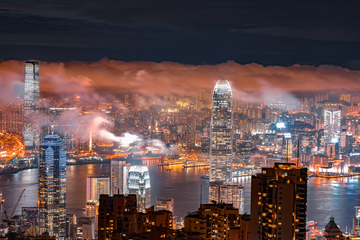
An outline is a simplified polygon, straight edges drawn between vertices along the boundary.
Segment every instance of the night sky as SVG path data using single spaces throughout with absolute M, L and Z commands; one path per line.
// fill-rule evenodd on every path
M 98 0 L 26 1 L 1 0 L 0 5 L 0 59 L 11 59 L 20 60 L 35 59 L 45 61 L 97 61 L 105 58 L 124 61 L 171 61 L 189 64 L 215 64 L 232 60 L 240 64 L 257 63 L 264 65 L 278 65 L 287 66 L 295 64 L 319 65 L 324 63 L 358 69 L 360 56 L 360 1 L 267 1 L 214 1 L 210 0 L 174 1 L 150 1 L 146 0 L 116 1 Z
M 20 95 L 24 78 L 24 61 L 32 59 L 40 61 L 40 86 L 42 96 L 57 96 L 69 98 L 79 95 L 92 100 L 115 99 L 122 94 L 135 92 L 149 95 L 184 94 L 197 95 L 200 88 L 212 89 L 217 79 L 228 79 L 232 85 L 234 97 L 244 99 L 266 99 L 290 95 L 300 97 L 318 92 L 335 93 L 357 93 L 360 89 L 360 16 L 360 1 L 265 1 L 261 0 L 245 1 L 162 1 L 130 0 L 112 1 L 102 0 L 26 1 L 0 0 L 0 60 L 0 99 L 8 100 Z

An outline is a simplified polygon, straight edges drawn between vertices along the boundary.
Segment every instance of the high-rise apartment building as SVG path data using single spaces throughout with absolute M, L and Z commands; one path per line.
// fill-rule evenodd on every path
M 231 184 L 222 184 L 218 182 L 210 182 L 209 185 L 209 200 L 210 202 L 214 201 L 220 203 L 220 202 L 228 204 L 232 204 L 235 208 L 239 209 L 239 212 L 242 214 L 244 211 L 244 186 L 235 183 Z
M 93 177 L 87 177 L 86 190 L 86 201 L 94 201 L 98 202 L 101 194 L 104 194 L 109 195 L 110 193 L 110 182 L 109 177 L 105 176 L 95 176 Z
M 47 135 L 44 140 L 40 145 L 39 158 L 39 170 L 38 193 L 39 221 L 39 235 L 47 231 L 51 236 L 55 236 L 58 239 L 65 239 L 65 228 L 66 206 L 66 153 L 64 150 L 64 144 L 58 135 Z
M 341 128 L 341 110 L 324 110 L 324 142 L 325 144 L 337 142 L 339 141 Z
M 251 239 L 289 239 L 306 240 L 307 193 L 307 168 L 301 168 L 293 166 L 293 164 L 275 163 L 275 166 L 271 168 L 262 168 L 262 173 L 252 177 L 251 188 Z
M 240 223 L 239 210 L 233 207 L 232 204 L 219 204 L 213 203 L 211 204 L 201 204 L 197 212 L 191 213 L 185 217 L 185 221 L 184 232 L 188 234 L 192 234 L 196 233 L 201 235 L 201 239 L 207 240 L 214 239 L 228 239 L 229 233 L 230 228 L 239 227 Z
M 24 131 L 25 149 L 30 152 L 33 152 L 37 150 L 39 143 L 39 138 L 40 130 L 37 115 L 39 113 L 40 103 L 39 75 L 39 66 L 38 62 L 28 61 L 30 62 L 25 62 L 25 77 L 24 100 Z
M 130 166 L 128 174 L 127 189 L 127 193 L 129 194 L 133 194 L 137 195 L 137 207 L 139 212 L 145 212 L 145 209 L 150 207 L 151 205 L 151 192 L 150 179 L 149 172 L 147 166 L 139 165 L 133 165 L 135 166 Z
M 111 239 L 113 231 L 117 229 L 117 224 L 118 218 L 120 218 L 124 212 L 129 213 L 137 213 L 137 195 L 117 195 L 117 194 L 112 197 L 105 195 L 100 196 L 99 206 L 98 235 L 99 240 Z
M 127 165 L 125 161 L 111 161 L 111 195 L 120 194 L 125 194 L 127 190 L 127 177 L 129 168 L 129 164 L 128 163 Z
M 232 180 L 233 144 L 233 122 L 232 99 L 232 93 L 230 85 L 227 80 L 218 80 L 216 84 L 213 92 L 211 120 L 210 161 L 210 182 L 220 181 L 221 182 L 231 182 Z

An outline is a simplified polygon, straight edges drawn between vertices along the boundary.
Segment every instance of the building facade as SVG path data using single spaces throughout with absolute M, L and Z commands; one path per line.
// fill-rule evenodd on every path
M 338 142 L 340 138 L 341 124 L 341 110 L 324 110 L 324 143 L 328 144 L 331 143 Z
M 151 205 L 151 194 L 150 179 L 149 172 L 147 166 L 139 165 L 133 165 L 135 166 L 130 166 L 128 176 L 127 189 L 127 193 L 129 194 L 133 194 L 137 195 L 137 207 L 139 212 L 145 212 L 145 209 L 150 207 Z
M 233 144 L 233 116 L 232 93 L 230 85 L 227 80 L 218 80 L 214 88 L 212 102 L 211 125 L 210 155 L 210 182 L 220 181 L 221 182 L 231 182 L 232 180 Z
M 174 200 L 171 198 L 166 199 L 158 198 L 156 201 L 156 211 L 162 210 L 166 210 L 172 212 L 173 214 L 174 208 Z
M 123 212 L 136 214 L 137 210 L 137 195 L 115 195 L 111 197 L 107 195 L 100 195 L 99 207 L 98 234 L 98 239 L 101 240 L 111 239 L 113 231 L 117 229 L 117 222 L 118 218 L 122 217 Z
M 110 193 L 110 182 L 109 177 L 105 176 L 95 176 L 93 177 L 87 177 L 86 190 L 86 200 L 87 202 L 92 201 L 98 202 L 100 198 L 100 195 L 103 194 L 109 195 Z
M 111 161 L 111 195 L 118 194 L 125 194 L 127 189 L 127 178 L 128 174 L 129 166 L 125 161 Z
M 220 203 L 232 204 L 235 208 L 239 209 L 239 213 L 242 214 L 244 210 L 244 186 L 235 183 L 231 184 L 223 184 L 216 182 L 210 182 L 209 185 L 209 200 L 210 202 L 214 201 Z
M 47 232 L 52 236 L 54 236 L 58 239 L 65 239 L 65 228 L 66 206 L 66 153 L 64 150 L 64 144 L 58 135 L 47 135 L 44 140 L 40 145 L 39 158 L 39 170 L 38 193 L 39 221 L 39 234 Z
M 306 240 L 306 234 L 307 198 L 307 168 L 301 168 L 293 166 L 293 164 L 275 163 L 275 166 L 271 168 L 262 168 L 262 173 L 258 175 L 252 176 L 251 189 L 251 239 L 291 239 Z
M 39 144 L 39 140 L 40 130 L 37 115 L 39 113 L 40 103 L 39 75 L 39 66 L 38 62 L 28 61 L 30 62 L 25 62 L 25 77 L 24 100 L 24 133 L 25 149 L 29 152 L 35 153 L 37 149 Z
M 232 204 L 219 204 L 213 203 L 211 204 L 201 204 L 197 212 L 191 213 L 185 217 L 185 221 L 184 232 L 188 234 L 192 234 L 196 233 L 201 235 L 201 239 L 207 240 L 214 239 L 228 239 L 229 233 L 230 228 L 240 227 L 240 221 L 239 210 L 233 207 Z

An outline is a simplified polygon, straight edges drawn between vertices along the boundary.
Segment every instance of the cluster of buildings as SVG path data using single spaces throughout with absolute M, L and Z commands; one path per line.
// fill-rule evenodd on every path
M 337 101 L 327 94 L 318 94 L 313 98 L 285 101 L 273 99 L 266 102 L 252 102 L 236 99 L 227 80 L 218 80 L 213 91 L 199 90 L 199 96 L 181 96 L 149 97 L 136 94 L 124 95 L 124 101 L 103 102 L 94 104 L 83 102 L 80 97 L 68 100 L 40 99 L 39 82 L 39 66 L 37 62 L 25 62 L 25 87 L 24 102 L 3 104 L 0 113 L 0 131 L 23 136 L 26 157 L 37 158 L 39 169 L 38 206 L 23 208 L 23 214 L 9 223 L 14 232 L 20 231 L 21 227 L 26 227 L 27 235 L 35 235 L 44 239 L 233 239 L 308 239 L 312 237 L 306 223 L 307 205 L 307 175 L 330 177 L 348 175 L 350 166 L 358 164 L 360 153 L 358 138 L 360 132 L 359 97 L 343 93 Z M 151 204 L 151 188 L 149 172 L 146 166 L 130 165 L 122 161 L 111 161 L 110 176 L 87 177 L 85 217 L 77 217 L 66 212 L 66 154 L 95 151 L 104 155 L 119 148 L 119 144 L 106 135 L 98 135 L 96 129 L 106 130 L 118 136 L 125 132 L 136 133 L 146 139 L 160 139 L 163 143 L 176 145 L 183 149 L 195 149 L 209 158 L 209 204 L 201 204 L 198 210 L 187 215 L 182 229 L 177 229 L 172 199 L 159 199 L 156 203 L 156 210 Z M 236 168 L 250 169 L 254 167 L 262 167 L 260 174 L 252 176 L 251 193 L 251 214 L 244 214 L 244 187 L 233 181 Z M 323 239 L 346 239 L 332 218 L 322 234 Z M 92 120 L 100 114 L 103 120 L 95 127 Z M 357 214 L 353 221 L 358 225 L 357 218 Z

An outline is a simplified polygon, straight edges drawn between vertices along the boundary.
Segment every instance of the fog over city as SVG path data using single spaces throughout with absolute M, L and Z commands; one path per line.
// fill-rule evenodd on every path
M 161 96 L 174 94 L 183 95 L 196 95 L 201 88 L 209 89 L 219 79 L 228 79 L 231 84 L 235 98 L 243 100 L 257 100 L 262 101 L 273 98 L 277 98 L 294 94 L 307 94 L 311 92 L 323 92 L 356 91 L 360 88 L 357 82 L 360 78 L 360 71 L 347 69 L 339 66 L 323 65 L 317 67 L 305 65 L 281 66 L 264 66 L 254 63 L 242 65 L 231 61 L 213 65 L 194 65 L 171 62 L 125 62 L 105 59 L 97 62 L 40 62 L 40 81 L 41 95 L 65 98 L 70 98 L 80 95 L 84 100 L 93 101 L 112 100 L 119 99 L 119 94 L 132 93 L 139 93 L 150 96 Z M 0 65 L 0 98 L 4 100 L 21 95 L 24 71 L 22 61 L 2 61 Z

